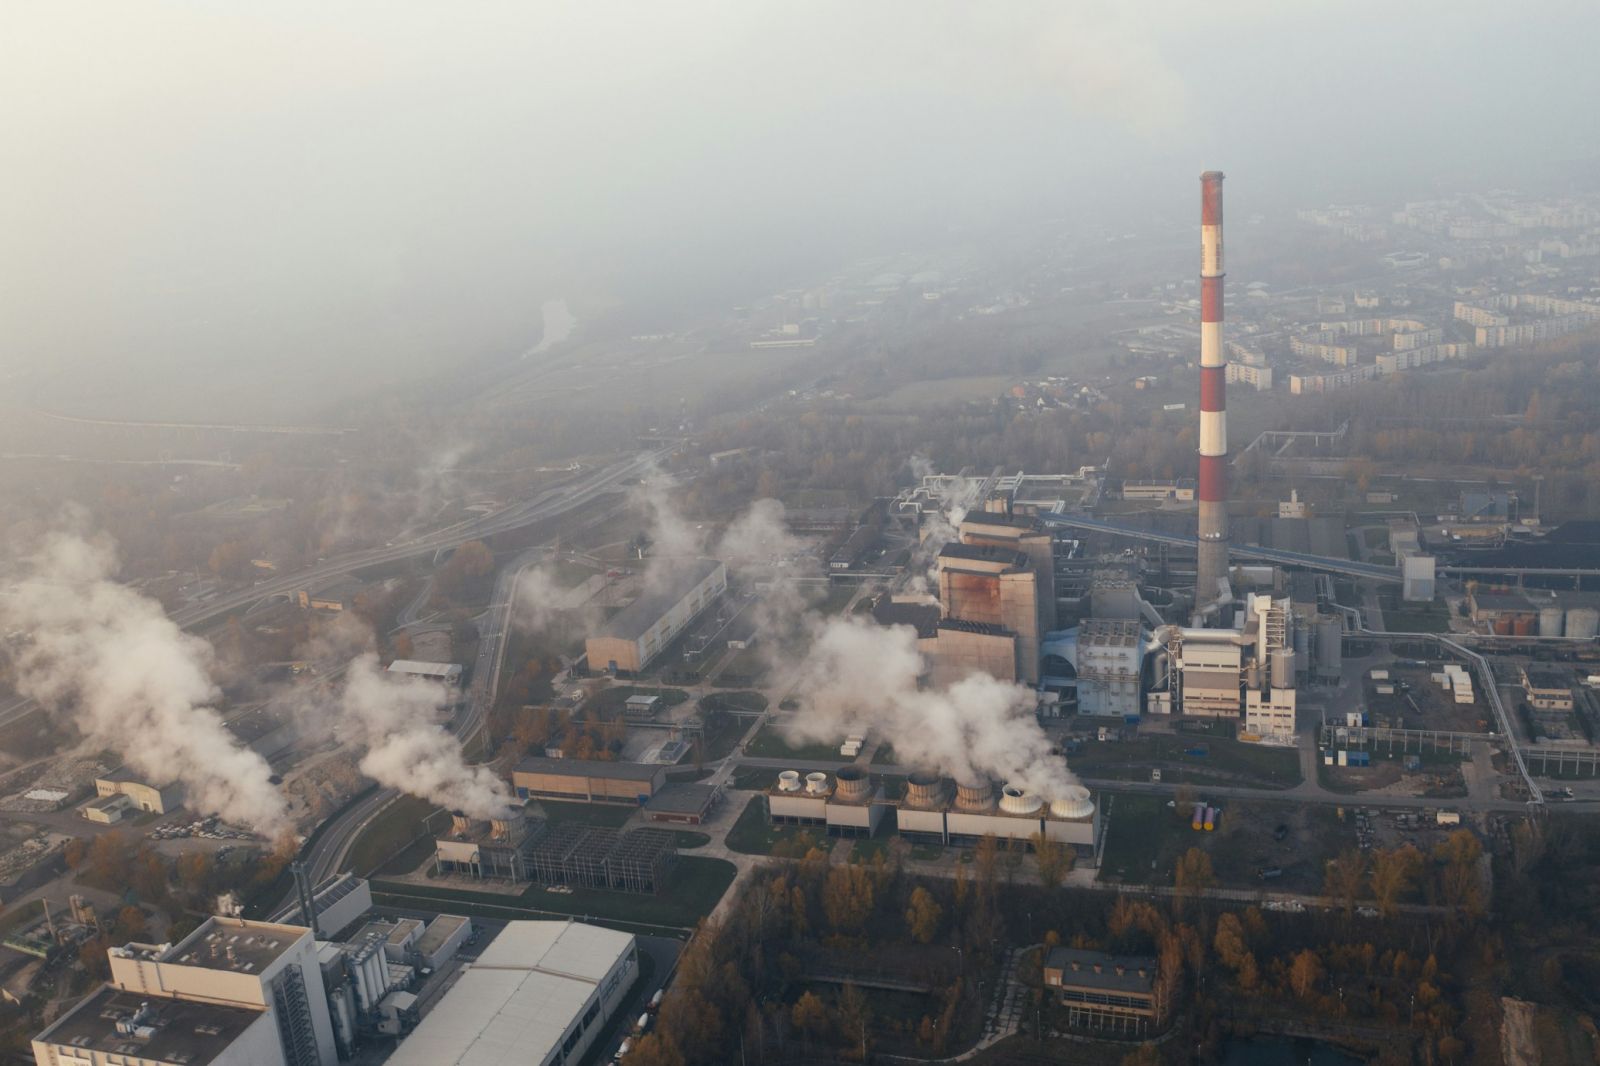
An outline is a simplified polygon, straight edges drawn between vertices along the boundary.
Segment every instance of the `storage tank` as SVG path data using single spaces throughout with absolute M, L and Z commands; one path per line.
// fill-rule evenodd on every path
M 1572 639 L 1594 639 L 1600 632 L 1600 609 L 1584 607 L 1568 610 L 1565 619 L 1565 635 Z
M 1316 645 L 1317 666 L 1316 671 L 1319 677 L 1336 678 L 1342 675 L 1342 652 L 1343 620 L 1336 616 L 1324 618 L 1318 621 Z
M 1213 831 L 1217 813 L 1216 808 L 1208 806 L 1205 811 L 1203 826 L 1205 831 Z
M 909 776 L 904 804 L 918 807 L 931 808 L 939 805 L 943 798 L 944 790 L 942 780 L 939 775 L 925 771 L 916 771 Z
M 1091 818 L 1095 812 L 1095 806 L 1086 787 L 1079 785 L 1067 787 L 1062 795 L 1051 802 L 1049 812 L 1051 817 L 1060 819 L 1079 820 Z
M 1508 615 L 1501 615 L 1494 619 L 1492 626 L 1493 632 L 1497 635 L 1512 635 L 1514 627 L 1514 619 Z
M 805 791 L 810 794 L 817 795 L 824 795 L 829 791 L 827 774 L 820 772 L 811 772 L 805 776 Z
M 835 798 L 844 801 L 862 801 L 870 798 L 871 789 L 869 776 L 859 767 L 847 766 L 839 769 L 835 776 Z
M 1001 811 L 1009 814 L 1028 815 L 1038 812 L 1044 806 L 1042 798 L 1019 785 L 1007 784 L 1002 788 L 999 806 Z
M 784 792 L 799 792 L 802 787 L 799 772 L 792 770 L 784 770 L 778 776 L 778 790 Z
M 1307 625 L 1297 625 L 1294 629 L 1293 644 L 1298 663 L 1309 664 L 1313 661 L 1313 651 L 1312 647 L 1313 635 L 1313 629 Z
M 1271 683 L 1273 688 L 1282 689 L 1293 688 L 1295 680 L 1295 652 L 1289 648 L 1281 648 L 1271 651 Z
M 961 810 L 978 812 L 992 810 L 995 806 L 992 782 L 978 780 L 967 782 L 957 782 L 956 807 Z
M 1192 829 L 1196 831 L 1202 830 L 1204 826 L 1206 806 L 1204 803 L 1195 803 L 1192 815 Z
M 1518 614 L 1515 619 L 1513 632 L 1517 636 L 1530 636 L 1534 634 L 1536 626 L 1536 616 L 1529 614 Z

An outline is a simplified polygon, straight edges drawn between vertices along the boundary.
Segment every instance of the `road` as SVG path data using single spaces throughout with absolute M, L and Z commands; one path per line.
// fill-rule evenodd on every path
M 183 629 L 193 629 L 255 602 L 276 595 L 286 595 L 311 584 L 338 577 L 350 571 L 457 546 L 468 541 L 512 530 L 571 511 L 618 487 L 629 478 L 638 476 L 676 447 L 676 442 L 613 464 L 578 482 L 543 492 L 531 500 L 408 540 L 333 556 L 297 573 L 277 576 L 202 603 L 183 607 L 169 615 Z M 0 706 L 0 727 L 29 714 L 37 706 L 32 700 L 17 697 Z
M 526 571 L 547 555 L 542 547 L 527 550 L 499 570 L 490 606 L 475 620 L 479 631 L 478 650 L 465 700 L 457 717 L 455 733 L 465 745 L 484 727 L 495 698 L 513 616 L 518 582 Z M 396 789 L 381 788 L 325 824 L 322 834 L 301 856 L 315 885 L 341 871 L 352 847 L 363 829 L 401 795 Z

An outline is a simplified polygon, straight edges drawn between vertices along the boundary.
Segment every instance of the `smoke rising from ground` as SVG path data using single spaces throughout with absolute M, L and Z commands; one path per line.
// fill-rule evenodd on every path
M 875 732 L 893 744 L 898 763 L 939 771 L 964 781 L 997 777 L 1054 799 L 1078 781 L 1059 758 L 1049 754 L 1051 743 L 1033 716 L 1035 697 L 1030 689 L 977 672 L 943 690 L 923 690 L 917 685 L 926 665 L 916 646 L 916 631 L 908 626 L 881 626 L 851 618 L 833 618 L 819 625 L 798 681 L 802 707 L 788 728 L 792 737 L 803 742 L 831 742 L 846 734 Z
M 273 837 L 289 829 L 285 800 L 272 783 L 270 764 L 231 735 L 214 706 L 220 694 L 211 677 L 212 653 L 206 641 L 183 632 L 155 601 L 111 579 L 116 565 L 111 545 L 72 533 L 54 533 L 22 564 L 21 578 L 0 605 L 0 617 L 8 630 L 26 634 L 26 642 L 12 655 L 16 689 L 54 711 L 67 713 L 92 742 L 115 750 L 142 776 L 155 785 L 182 784 L 188 806 Z
M 673 495 L 675 484 L 670 476 L 652 467 L 643 477 L 634 494 L 635 502 L 643 507 L 648 514 L 650 523 L 647 535 L 650 541 L 643 579 L 646 591 L 654 591 L 667 586 L 684 561 L 704 555 L 705 546 L 703 533 L 683 516 Z
M 505 783 L 487 767 L 468 765 L 458 739 L 438 725 L 435 712 L 453 698 L 446 686 L 423 679 L 398 679 L 380 669 L 376 656 L 366 652 L 350 662 L 341 698 L 342 720 L 356 731 L 356 741 L 367 749 L 358 768 L 380 784 L 423 797 L 478 818 L 498 817 L 514 805 Z

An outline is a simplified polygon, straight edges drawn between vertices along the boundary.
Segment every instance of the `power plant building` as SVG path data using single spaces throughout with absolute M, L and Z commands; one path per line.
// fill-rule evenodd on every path
M 638 804 L 645 804 L 664 784 L 668 766 L 612 761 L 528 757 L 518 762 L 511 774 L 511 784 L 519 798 Z
M 648 590 L 606 622 L 600 632 L 587 640 L 586 651 L 590 670 L 634 674 L 648 666 L 709 606 L 727 589 L 726 565 L 714 559 L 684 560 L 661 587 Z
M 543 820 L 529 820 L 521 812 L 491 820 L 476 820 L 459 811 L 453 812 L 450 830 L 435 839 L 435 870 L 440 873 L 469 876 L 478 879 L 495 879 L 520 882 L 528 879 L 528 855 L 546 829 Z
M 621 1005 L 639 973 L 638 947 L 632 934 L 569 921 L 512 921 L 487 947 L 387 1061 L 392 1066 L 462 1066 L 466 1064 L 516 1062 L 548 1066 L 582 1061 Z
M 317 946 L 309 928 L 213 916 L 176 946 L 131 944 L 108 951 L 111 976 L 107 986 L 80 1002 L 32 1041 L 35 1061 L 50 1066 L 108 1066 L 131 1063 L 243 1066 L 326 1066 L 336 1061 L 336 1048 Z
M 768 814 L 773 823 L 819 827 L 832 835 L 857 836 L 873 835 L 892 812 L 899 834 L 946 844 L 971 845 L 987 835 L 1032 846 L 1038 837 L 1072 847 L 1088 859 L 1098 856 L 1101 825 L 1098 807 L 1083 786 L 1069 786 L 1064 795 L 1050 799 L 1009 783 L 998 790 L 989 780 L 958 783 L 934 773 L 918 772 L 909 776 L 906 794 L 898 801 L 887 800 L 860 767 L 844 767 L 834 779 L 818 771 L 802 777 L 798 771 L 783 771 L 767 794 Z

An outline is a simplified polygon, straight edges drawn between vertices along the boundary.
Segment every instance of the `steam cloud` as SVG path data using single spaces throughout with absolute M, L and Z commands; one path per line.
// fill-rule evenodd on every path
M 27 640 L 13 655 L 17 690 L 52 710 L 69 712 L 80 730 L 94 743 L 113 749 L 154 785 L 182 784 L 189 806 L 274 837 L 290 828 L 285 801 L 271 782 L 270 765 L 229 733 L 214 706 L 220 693 L 211 679 L 212 653 L 206 641 L 185 633 L 167 617 L 159 603 L 110 578 L 116 566 L 111 546 L 70 533 L 55 533 L 22 564 L 22 576 L 0 608 L 6 629 L 26 633 Z
M 357 731 L 356 741 L 368 750 L 358 766 L 363 773 L 382 784 L 457 809 L 477 818 L 498 817 L 514 805 L 506 785 L 487 767 L 468 765 L 458 739 L 435 722 L 435 712 L 452 697 L 443 685 L 424 679 L 397 679 L 380 670 L 376 656 L 368 651 L 353 659 L 347 671 L 341 702 L 344 721 Z
M 927 669 L 911 627 L 885 627 L 853 617 L 825 617 L 808 609 L 793 562 L 805 553 L 806 545 L 788 531 L 782 502 L 760 498 L 730 524 L 715 548 L 717 556 L 761 585 L 761 598 L 754 607 L 764 655 L 773 670 L 789 674 L 802 706 L 785 728 L 800 742 L 829 742 L 847 734 L 874 731 L 893 743 L 898 761 L 969 780 L 994 776 L 1056 798 L 1077 781 L 1058 757 L 1050 755 L 1051 742 L 1033 716 L 1035 696 L 1031 689 L 978 672 L 942 690 L 921 689 L 918 681 Z M 923 539 L 933 552 L 956 535 L 956 526 L 977 501 L 978 479 L 955 480 L 942 501 L 946 512 Z M 651 502 L 658 528 L 689 529 L 668 496 L 659 495 Z
M 923 690 L 917 686 L 925 664 L 916 646 L 916 630 L 906 626 L 881 626 L 851 618 L 833 618 L 820 625 L 801 673 L 802 706 L 788 728 L 792 738 L 806 742 L 834 741 L 840 736 L 874 730 L 892 742 L 899 763 L 940 771 L 963 781 L 998 777 L 1050 797 L 1058 797 L 1077 781 L 1059 758 L 1049 755 L 1050 741 L 1033 716 L 1034 696 L 1030 689 L 977 672 L 943 690 Z

